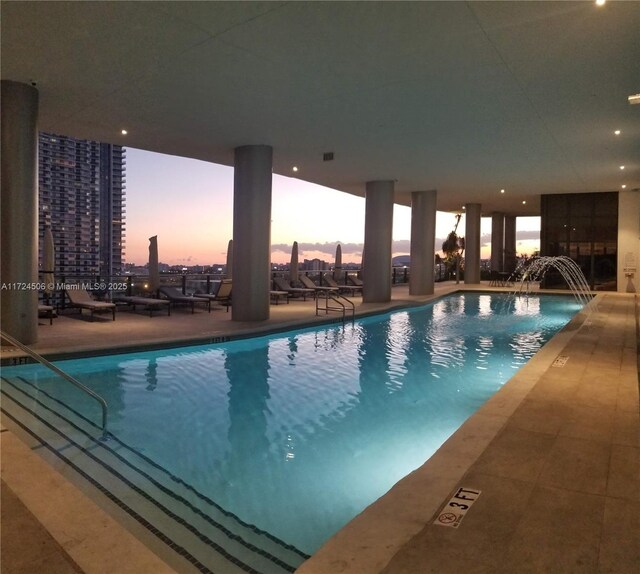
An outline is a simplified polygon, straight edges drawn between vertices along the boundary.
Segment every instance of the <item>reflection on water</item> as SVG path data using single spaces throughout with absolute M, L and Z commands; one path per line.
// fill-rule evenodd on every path
M 332 326 L 209 346 L 63 362 L 63 368 L 107 397 L 112 412 L 111 431 L 229 511 L 311 554 L 332 534 L 427 458 L 577 311 L 572 299 L 530 296 L 507 301 L 504 297 L 480 293 L 450 296 L 425 307 L 359 320 L 352 326 Z M 70 390 L 39 375 L 38 384 L 65 400 L 75 400 Z M 32 367 L 18 371 L 28 377 Z
M 479 299 L 479 316 L 488 316 L 494 314 L 494 308 L 492 308 L 492 300 L 491 296 L 487 295 L 480 295 L 478 299 Z
M 146 390 L 152 391 L 156 388 L 157 384 L 157 359 L 154 357 L 149 360 L 145 375 L 147 383 Z
M 538 315 L 540 312 L 540 297 L 520 296 L 516 296 L 513 298 L 514 310 L 514 315 Z

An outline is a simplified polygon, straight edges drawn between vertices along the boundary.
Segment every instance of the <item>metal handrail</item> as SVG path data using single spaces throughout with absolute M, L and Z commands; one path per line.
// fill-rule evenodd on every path
M 316 317 L 323 309 L 327 315 L 330 310 L 342 311 L 342 318 L 344 323 L 346 312 L 346 307 L 340 299 L 342 299 L 351 305 L 352 317 L 352 321 L 355 316 L 355 304 L 348 298 L 338 293 L 335 293 L 327 289 L 321 289 L 316 294 Z M 329 298 L 340 306 L 341 307 L 329 307 Z M 319 300 L 321 299 L 321 295 L 325 302 L 324 308 L 319 306 Z
M 103 398 L 88 387 L 70 375 L 66 373 L 30 348 L 0 329 L 0 337 L 25 352 L 36 361 L 54 372 L 99 402 L 102 410 L 102 425 L 103 437 L 107 434 L 107 425 L 108 405 L 104 398 Z
M 355 318 L 355 305 L 353 301 L 345 296 L 339 293 L 332 293 L 331 295 L 332 299 L 340 304 L 344 307 L 344 304 L 340 301 L 337 299 L 341 299 L 347 302 L 351 306 L 352 316 L 352 322 Z M 345 314 L 346 312 L 346 307 L 345 309 Z

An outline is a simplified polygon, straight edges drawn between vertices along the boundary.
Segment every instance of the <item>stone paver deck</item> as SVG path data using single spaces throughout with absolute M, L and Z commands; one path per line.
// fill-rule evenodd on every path
M 526 572 L 635 573 L 640 560 L 640 424 L 637 371 L 635 300 L 633 295 L 602 294 L 596 313 L 575 319 L 451 437 L 427 463 L 409 475 L 344 528 L 298 570 L 301 574 L 366 573 L 402 574 L 464 572 Z M 3 530 L 2 574 L 19 574 L 23 572 L 152 573 L 190 570 L 166 565 L 17 439 L 8 421 L 3 421 L 9 430 L 2 428 Z M 171 316 L 119 312 L 116 322 L 97 319 L 93 323 L 75 316 L 56 318 L 52 327 L 43 319 L 37 351 L 46 355 L 119 349 L 126 343 L 159 345 L 245 335 L 324 320 L 315 318 L 313 302 L 272 306 L 272 320 L 255 325 L 230 322 L 230 312 L 172 312 Z M 483 491 L 457 530 L 431 524 L 459 485 Z M 410 297 L 405 286 L 394 289 L 392 305 L 358 305 L 358 311 L 366 313 L 427 299 Z M 558 354 L 570 357 L 564 367 L 551 366 Z M 438 286 L 437 295 L 457 288 L 452 284 Z M 3 350 L 3 359 L 18 353 Z

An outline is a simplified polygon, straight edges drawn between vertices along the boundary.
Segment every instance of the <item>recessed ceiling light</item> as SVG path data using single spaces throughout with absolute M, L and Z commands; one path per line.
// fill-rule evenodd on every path
M 640 93 L 638 94 L 630 95 L 628 98 L 629 103 L 632 104 L 640 104 Z
M 617 129 L 619 130 L 615 130 L 614 133 L 615 135 L 619 135 L 621 134 L 621 130 Z
M 129 132 L 125 129 L 122 129 L 121 132 L 122 135 L 127 135 L 128 133 Z
M 466 208 L 466 206 L 463 205 L 462 208 L 464 211 Z
M 623 170 L 626 168 L 624 167 L 626 166 L 623 165 L 619 166 L 620 171 L 621 170 Z
M 606 2 L 606 0 L 596 0 L 596 2 L 595 2 L 597 6 L 603 6 Z
M 506 193 L 505 192 L 505 189 L 501 189 L 500 192 L 502 194 Z
M 626 188 L 626 184 L 624 184 L 620 186 L 622 187 L 620 188 L 625 189 Z
M 297 166 L 293 166 L 292 171 L 296 172 L 298 171 L 298 167 Z
M 523 205 L 526 204 L 526 200 L 523 200 L 522 203 Z

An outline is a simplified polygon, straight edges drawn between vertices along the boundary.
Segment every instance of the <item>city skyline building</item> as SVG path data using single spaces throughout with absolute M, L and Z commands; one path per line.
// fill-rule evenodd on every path
M 53 233 L 55 249 L 55 274 L 65 277 L 90 276 L 110 277 L 123 271 L 125 250 L 125 188 L 126 152 L 122 146 L 81 139 L 40 131 L 38 139 L 38 165 L 39 261 L 42 266 L 43 239 L 45 228 L 50 225 Z

